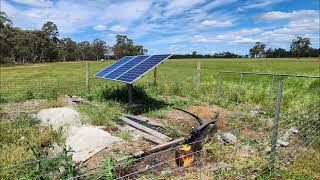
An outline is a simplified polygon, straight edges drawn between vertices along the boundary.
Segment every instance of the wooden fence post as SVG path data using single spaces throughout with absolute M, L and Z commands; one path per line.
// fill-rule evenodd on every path
M 87 62 L 85 67 L 86 73 L 86 88 L 88 92 L 90 90 L 89 83 L 89 65 Z
M 197 67 L 196 82 L 196 92 L 199 96 L 200 93 L 201 83 L 200 76 L 201 78 L 201 65 L 199 60 L 197 63 Z

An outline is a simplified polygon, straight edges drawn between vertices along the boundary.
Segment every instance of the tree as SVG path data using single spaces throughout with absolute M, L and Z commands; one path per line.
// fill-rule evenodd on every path
M 286 54 L 288 54 L 286 50 L 281 48 L 277 48 L 279 49 L 274 49 L 274 53 L 273 51 L 274 57 L 279 58 L 284 57 L 288 57 L 288 55 Z
M 59 40 L 58 38 L 59 34 L 57 26 L 53 22 L 49 21 L 47 22 L 43 25 L 42 30 L 43 31 L 47 33 L 50 39 L 52 39 L 53 42 L 58 42 Z
M 256 42 L 254 47 L 249 50 L 249 52 L 251 56 L 252 57 L 256 58 L 257 56 L 261 56 L 265 51 L 266 45 L 260 42 Z
M 197 55 L 197 51 L 193 51 L 192 54 L 193 57 L 196 57 Z
M 123 56 L 130 55 L 142 55 L 148 52 L 147 51 L 142 45 L 134 45 L 132 40 L 130 39 L 126 36 L 121 35 L 117 35 L 116 38 L 116 44 L 112 47 L 115 57 L 118 59 L 122 58 Z
M 64 61 L 69 60 L 76 60 L 78 59 L 77 54 L 77 46 L 76 42 L 75 42 L 70 38 L 64 38 L 60 40 L 59 47 L 59 54 L 60 58 Z
M 84 41 L 79 43 L 78 44 L 78 49 L 80 53 L 81 59 L 84 60 L 88 60 L 92 58 L 93 58 L 93 54 L 91 49 L 91 45 L 89 41 Z
M 109 60 L 112 52 L 112 47 L 111 47 L 108 45 L 106 45 L 105 51 L 105 55 L 106 55 L 108 60 Z
M 0 29 L 1 29 L 7 26 L 12 26 L 12 21 L 10 20 L 5 12 L 0 11 Z
M 308 53 L 309 57 L 310 55 L 309 51 L 311 43 L 310 40 L 310 38 L 306 38 L 298 37 L 294 39 L 293 39 L 291 43 L 290 48 L 291 52 L 297 57 L 303 56 L 305 54 L 303 53 Z
M 106 42 L 102 40 L 98 39 L 95 39 L 92 44 L 93 51 L 95 55 L 97 61 L 102 58 L 104 58 L 106 50 Z

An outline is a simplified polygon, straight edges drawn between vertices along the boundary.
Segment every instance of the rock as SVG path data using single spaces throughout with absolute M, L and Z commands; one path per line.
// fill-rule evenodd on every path
M 161 177 L 166 176 L 168 176 L 173 173 L 172 172 L 171 170 L 163 170 L 165 171 L 161 171 L 160 176 L 163 176 Z
M 81 118 L 79 113 L 73 109 L 71 108 L 67 108 L 63 107 L 65 108 L 56 108 L 44 109 L 40 111 L 37 113 L 37 117 L 41 122 L 42 125 L 48 126 L 52 126 L 54 128 L 53 129 L 57 130 L 62 127 L 79 126 L 81 126 L 81 122 L 80 120 Z
M 217 134 L 217 140 L 221 143 L 225 143 L 221 136 L 222 135 Z
M 289 142 L 284 141 L 280 139 L 278 139 L 277 142 L 277 146 L 286 147 L 289 145 Z
M 30 118 L 34 119 L 37 118 L 37 114 L 33 113 L 31 115 L 30 113 Z
M 64 174 L 65 172 L 65 168 L 66 167 L 63 166 L 59 167 L 59 172 L 60 174 Z
M 268 145 L 265 149 L 265 150 L 268 155 L 271 151 L 271 147 L 269 146 Z
M 287 141 L 288 142 L 290 138 L 291 135 L 293 134 L 297 134 L 299 131 L 297 128 L 293 127 L 291 128 L 287 131 L 285 133 L 282 138 L 283 141 Z
M 122 141 L 122 139 L 117 137 L 112 136 L 112 135 L 105 131 L 101 130 L 101 129 L 90 126 L 84 126 L 80 127 L 71 127 L 68 132 L 68 134 L 66 140 L 66 146 L 71 148 L 72 152 L 73 161 L 76 163 L 83 162 L 98 152 L 106 148 L 111 146 L 113 144 Z
M 267 127 L 273 127 L 274 125 L 274 119 L 272 118 L 267 118 L 269 119 L 265 119 L 265 123 Z
M 291 129 L 290 127 L 291 132 L 293 132 L 295 134 L 299 133 L 299 131 L 296 127 L 292 127 Z
M 251 110 L 250 112 L 250 116 L 255 117 L 257 117 L 259 115 L 259 111 L 255 110 Z
M 232 144 L 234 145 L 238 145 L 237 137 L 231 133 L 227 132 L 225 134 L 224 132 L 221 136 L 221 139 L 226 143 Z
M 77 103 L 75 104 L 85 102 L 85 99 L 84 99 L 79 96 L 75 96 L 65 95 L 64 98 L 64 102 L 72 104 L 75 103 Z
M 53 157 L 54 155 L 54 157 L 58 155 L 63 151 L 62 147 L 60 147 L 57 143 L 53 142 L 55 143 L 52 143 L 52 147 L 51 147 L 49 152 L 49 156 Z

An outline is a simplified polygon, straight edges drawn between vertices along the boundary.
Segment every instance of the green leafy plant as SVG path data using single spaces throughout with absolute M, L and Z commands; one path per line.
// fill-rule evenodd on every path
M 26 93 L 25 98 L 26 100 L 35 99 L 35 98 L 31 90 L 28 90 Z
M 108 180 L 112 180 L 116 178 L 116 175 L 114 171 L 114 165 L 115 167 L 114 159 L 112 157 L 108 156 L 107 156 L 104 161 L 103 163 L 104 167 L 103 171 L 102 172 L 101 178 Z
M 133 135 L 132 136 L 132 131 L 131 130 L 127 130 L 125 131 L 121 131 L 115 134 L 117 135 L 117 136 L 127 141 L 132 141 Z

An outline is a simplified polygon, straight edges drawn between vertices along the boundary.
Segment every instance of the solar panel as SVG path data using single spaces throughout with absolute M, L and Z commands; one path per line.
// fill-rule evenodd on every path
M 132 59 L 127 62 L 110 73 L 105 76 L 103 76 L 107 79 L 114 80 L 118 77 L 126 72 L 140 63 L 147 58 L 151 56 L 136 56 L 136 57 Z
M 116 79 L 116 80 L 124 82 L 131 84 L 149 71 L 153 68 L 160 64 L 162 62 L 169 58 L 172 55 L 168 54 L 164 54 L 166 55 L 154 55 L 146 59 L 136 66 L 128 71 L 117 78 Z
M 109 66 L 95 74 L 95 77 L 103 78 L 105 76 L 116 69 L 116 68 L 120 67 L 120 66 L 134 58 L 136 57 L 134 56 L 126 56 L 117 61 L 113 64 Z
M 126 56 L 109 66 L 99 72 L 95 75 L 96 77 L 103 78 L 111 80 L 119 81 L 131 84 L 149 71 L 164 61 L 168 59 L 171 55 L 170 54 L 166 54 L 164 55 L 154 55 L 150 56 L 146 55 L 136 56 Z

